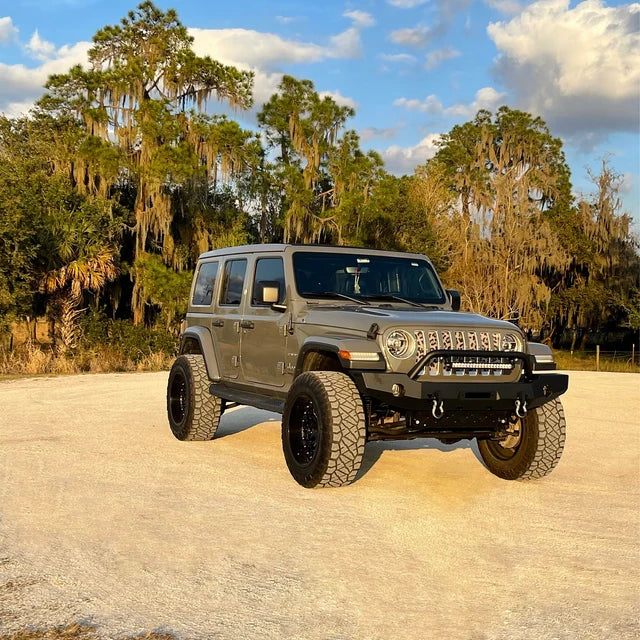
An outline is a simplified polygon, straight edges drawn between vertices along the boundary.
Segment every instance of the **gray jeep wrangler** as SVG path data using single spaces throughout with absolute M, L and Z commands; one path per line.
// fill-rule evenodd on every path
M 460 311 L 459 292 L 445 291 L 430 261 L 423 255 L 343 247 L 287 245 L 252 245 L 202 253 L 194 277 L 180 352 L 169 375 L 167 398 L 168 417 L 172 432 L 179 440 L 209 440 L 214 438 L 223 411 L 235 405 L 248 405 L 281 413 L 283 454 L 293 478 L 304 487 L 339 486 L 351 483 L 359 470 L 367 441 L 430 437 L 447 444 L 476 437 L 481 455 L 489 471 L 506 480 L 545 477 L 558 464 L 565 441 L 565 419 L 559 396 L 567 390 L 568 376 L 547 372 L 556 368 L 549 347 L 528 341 L 516 325 Z

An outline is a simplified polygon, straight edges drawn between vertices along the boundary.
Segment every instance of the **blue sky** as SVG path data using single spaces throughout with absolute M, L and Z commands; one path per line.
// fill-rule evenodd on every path
M 493 109 L 503 104 L 528 110 L 545 118 L 554 134 L 563 138 L 576 193 L 590 190 L 585 167 L 597 168 L 605 155 L 621 175 L 624 207 L 640 222 L 640 148 L 639 127 L 640 77 L 639 4 L 599 0 L 542 0 L 527 3 L 516 0 L 376 0 L 308 2 L 296 1 L 238 0 L 234 2 L 156 1 L 157 6 L 176 8 L 183 23 L 193 31 L 196 51 L 255 71 L 257 107 L 273 92 L 283 72 L 313 80 L 318 90 L 331 93 L 337 100 L 355 106 L 357 114 L 350 125 L 361 133 L 364 147 L 380 151 L 390 171 L 407 174 L 433 154 L 437 135 L 472 117 L 479 106 Z M 118 0 L 23 0 L 11 3 L 0 0 L 0 111 L 13 115 L 28 109 L 49 73 L 64 71 L 71 64 L 84 61 L 91 37 L 99 27 L 116 22 L 137 3 Z M 254 112 L 239 116 L 246 126 L 256 125 Z

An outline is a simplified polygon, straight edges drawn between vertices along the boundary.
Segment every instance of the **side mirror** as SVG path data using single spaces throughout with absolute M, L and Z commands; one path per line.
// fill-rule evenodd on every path
M 451 305 L 453 311 L 459 311 L 461 304 L 461 299 L 459 291 L 451 289 L 446 291 L 448 295 Z
M 277 303 L 279 299 L 279 287 L 264 286 L 262 290 L 262 302 L 269 304 Z
M 270 305 L 273 307 L 282 307 L 283 305 L 278 304 L 280 299 L 280 283 L 277 281 L 258 281 L 258 288 L 259 292 L 258 301 L 259 304 Z

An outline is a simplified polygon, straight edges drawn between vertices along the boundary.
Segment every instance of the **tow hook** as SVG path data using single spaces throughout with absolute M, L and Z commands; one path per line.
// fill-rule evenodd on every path
M 527 411 L 527 404 L 525 396 L 519 396 L 515 402 L 515 412 L 517 417 L 522 419 L 526 417 Z
M 437 394 L 433 399 L 432 410 L 432 414 L 435 419 L 438 420 L 442 418 L 444 414 L 443 401 L 439 399 Z

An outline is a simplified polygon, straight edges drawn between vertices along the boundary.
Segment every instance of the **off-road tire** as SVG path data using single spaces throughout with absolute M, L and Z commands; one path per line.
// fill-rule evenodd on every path
M 495 475 L 508 480 L 525 480 L 545 477 L 555 468 L 561 457 L 565 443 L 566 433 L 566 423 L 563 408 L 559 399 L 554 399 L 537 408 L 530 410 L 520 422 L 521 435 L 519 444 L 511 449 L 499 450 L 499 443 L 486 440 L 479 441 L 478 445 L 481 456 L 488 469 Z
M 353 381 L 344 373 L 332 371 L 311 371 L 300 374 L 294 381 L 288 394 L 282 421 L 282 439 L 284 455 L 288 467 L 295 480 L 304 487 L 338 487 L 353 483 L 362 462 L 366 440 L 366 423 L 361 396 Z M 301 428 L 296 422 L 300 403 L 311 403 L 317 419 L 317 444 L 312 459 L 301 462 L 295 453 L 296 433 Z
M 171 431 L 177 439 L 185 441 L 201 441 L 213 439 L 217 430 L 222 412 L 222 400 L 209 392 L 210 381 L 207 372 L 203 356 L 199 354 L 183 354 L 176 359 L 170 371 L 167 390 L 167 410 Z

